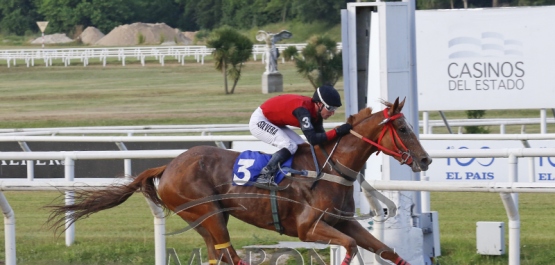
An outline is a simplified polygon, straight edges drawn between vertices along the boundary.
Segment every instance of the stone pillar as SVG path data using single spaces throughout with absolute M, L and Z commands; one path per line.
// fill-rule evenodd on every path
M 262 76 L 262 93 L 265 94 L 279 92 L 283 92 L 283 77 L 281 73 L 279 72 L 264 72 Z

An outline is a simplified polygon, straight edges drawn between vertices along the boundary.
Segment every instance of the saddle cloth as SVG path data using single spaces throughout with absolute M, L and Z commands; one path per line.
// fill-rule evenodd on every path
M 248 151 L 248 150 L 241 153 L 234 163 L 233 172 L 233 177 L 232 184 L 235 186 L 250 186 L 254 183 L 247 183 L 250 182 L 255 182 L 259 175 L 262 168 L 266 166 L 271 157 L 271 154 L 264 154 L 257 151 Z M 278 171 L 273 181 L 279 184 L 285 176 L 284 172 L 278 170 Z M 280 165 L 283 169 L 284 167 L 290 168 L 292 163 L 293 157 L 291 157 L 284 163 Z

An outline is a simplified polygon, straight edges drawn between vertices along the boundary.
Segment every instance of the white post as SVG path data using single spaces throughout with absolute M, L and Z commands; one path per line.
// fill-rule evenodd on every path
M 428 111 L 424 111 L 423 114 L 423 134 L 429 134 L 429 113 Z
M 509 222 L 509 242 L 508 265 L 520 265 L 520 219 L 518 211 L 518 208 L 509 193 L 500 193 L 502 200 L 508 216 Z
M 518 158 L 514 155 L 516 154 L 511 153 L 508 158 L 509 169 L 509 173 L 508 178 L 509 176 L 509 182 L 518 182 Z M 518 193 L 512 193 L 512 195 L 514 202 L 515 206 L 518 212 L 518 203 L 519 205 Z
M 540 110 L 541 126 L 541 134 L 546 134 L 547 132 L 547 120 L 546 109 L 542 109 Z
M 162 208 L 153 203 L 150 199 L 146 198 L 148 204 L 154 217 L 154 226 L 155 248 L 155 265 L 166 265 L 166 254 L 165 231 L 165 217 Z
M 75 228 L 74 224 L 69 225 L 69 218 L 72 212 L 66 212 L 65 237 L 66 246 L 70 246 L 74 243 L 75 235 Z M 74 160 L 69 157 L 66 157 L 64 162 L 65 162 L 64 168 L 65 176 L 65 181 L 74 181 Z M 74 191 L 65 191 L 65 204 L 70 205 L 74 204 Z
M 421 191 L 421 208 L 422 212 L 430 212 L 431 210 L 430 196 L 430 192 L 428 191 Z M 419 181 L 429 181 L 429 177 L 426 175 L 426 171 L 422 171 L 421 174 L 421 180 Z
M 12 209 L 7 200 L 2 192 L 0 192 L 0 206 L 4 215 L 4 222 L 5 244 L 5 265 L 16 265 L 16 242 L 15 219 L 15 215 Z
M 27 179 L 32 181 L 33 179 L 34 181 L 34 161 L 32 160 L 27 160 Z
M 132 164 L 131 159 L 124 159 L 124 172 L 125 176 L 132 176 Z M 125 151 L 127 151 L 128 150 L 123 142 L 116 142 L 116 144 L 120 150 Z M 128 136 L 130 136 L 129 133 Z
M 348 40 L 343 39 L 343 47 L 350 47 L 349 59 L 357 58 L 355 46 L 358 40 L 356 34 L 356 17 L 358 8 L 370 8 L 371 12 L 370 48 L 369 55 L 370 56 L 368 74 L 377 77 L 368 81 L 368 91 L 369 99 L 380 98 L 392 103 L 398 97 L 402 100 L 406 97 L 404 112 L 407 121 L 418 128 L 418 111 L 416 87 L 413 81 L 416 77 L 413 71 L 416 60 L 412 57 L 411 24 L 412 18 L 409 13 L 410 3 L 402 2 L 367 2 L 363 3 L 347 3 Z M 385 243 L 391 247 L 395 248 L 398 253 L 410 261 L 420 259 L 419 254 L 415 254 L 412 243 L 417 241 L 417 233 L 410 233 L 413 229 L 414 218 L 413 213 L 417 215 L 420 211 L 420 193 L 408 192 L 389 192 L 384 195 L 395 202 L 400 210 L 397 215 L 388 219 L 384 225 Z M 377 157 L 378 163 L 373 165 L 368 165 L 366 179 L 369 180 L 369 171 L 378 170 L 376 176 L 381 176 L 382 180 L 418 180 L 419 176 L 413 174 L 410 168 L 400 166 L 398 162 L 387 156 Z M 350 85 L 351 93 L 354 93 L 357 75 L 357 66 L 356 61 L 350 61 L 348 66 L 348 73 Z M 414 213 L 409 204 L 417 203 Z M 368 100 L 367 104 L 371 106 L 372 101 Z M 356 102 L 353 106 L 357 106 Z
M 27 179 L 32 181 L 34 178 L 34 161 L 32 160 L 26 160 L 27 174 Z M 27 143 L 23 141 L 19 141 L 18 143 L 22 149 L 22 150 L 26 152 L 30 152 L 32 151 L 27 144 Z

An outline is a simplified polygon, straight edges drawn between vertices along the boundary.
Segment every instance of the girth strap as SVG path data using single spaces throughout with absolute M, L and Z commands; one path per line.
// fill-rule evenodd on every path
M 309 178 L 315 179 L 314 182 L 318 180 L 323 180 L 340 184 L 346 186 L 352 186 L 354 181 L 350 181 L 342 177 L 336 175 L 320 172 L 320 174 L 319 175 L 316 171 L 302 170 L 297 170 L 285 167 L 286 168 L 281 168 L 285 171 L 286 175 L 285 176 L 289 178 L 294 178 L 296 182 L 297 181 L 302 181 L 307 179 L 301 179 L 293 177 L 291 176 L 293 175 L 297 175 Z
M 307 173 L 306 177 L 312 178 L 316 178 L 316 180 L 323 180 L 340 184 L 344 186 L 352 186 L 354 182 L 346 179 L 342 177 L 326 173 L 321 173 L 319 177 L 317 177 L 317 175 L 315 171 L 307 171 Z
M 283 228 L 281 225 L 280 219 L 279 217 L 278 206 L 276 196 L 276 191 L 274 190 L 270 190 L 270 197 L 271 207 L 272 213 L 273 223 L 277 232 L 279 232 L 281 236 L 283 233 Z

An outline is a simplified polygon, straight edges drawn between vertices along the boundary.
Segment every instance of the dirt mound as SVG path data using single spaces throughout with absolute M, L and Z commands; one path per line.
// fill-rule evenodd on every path
M 195 32 L 190 31 L 189 31 L 182 32 L 183 35 L 191 40 L 195 41 L 194 40 L 194 38 L 196 34 L 199 31 L 193 31 Z
M 94 44 L 105 36 L 101 31 L 94 27 L 90 26 L 89 26 L 81 33 L 79 37 L 82 43 L 87 45 Z
M 73 40 L 69 38 L 63 33 L 56 33 L 58 34 L 54 34 L 46 35 L 44 37 L 44 44 L 48 44 L 65 43 L 72 42 Z M 31 41 L 31 44 L 42 44 L 43 40 L 42 36 Z
M 147 45 L 158 45 L 167 42 L 174 42 L 178 44 L 191 44 L 192 40 L 186 37 L 177 29 L 172 28 L 163 23 L 150 24 L 148 23 L 132 23 L 134 24 L 118 26 L 101 39 L 95 43 L 95 45 L 104 46 L 129 46 L 142 44 Z

